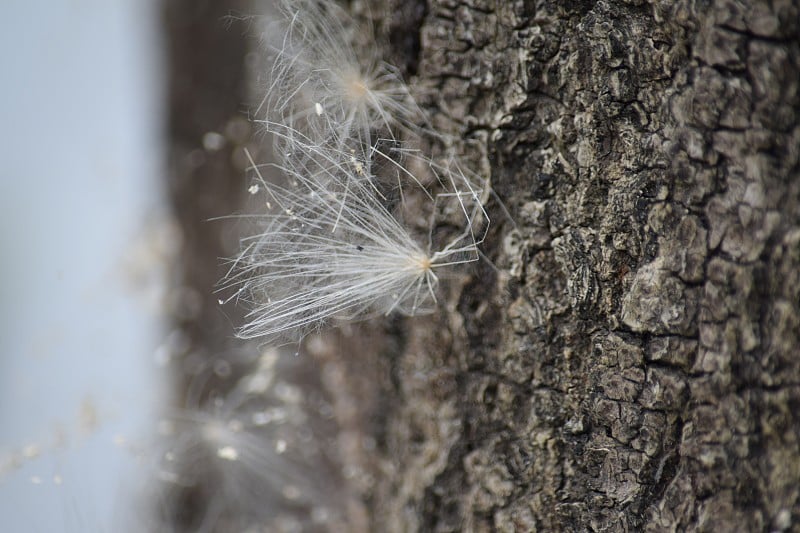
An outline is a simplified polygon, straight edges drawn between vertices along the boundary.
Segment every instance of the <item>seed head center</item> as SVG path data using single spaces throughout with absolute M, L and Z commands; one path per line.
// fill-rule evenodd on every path
M 360 101 L 364 99 L 369 90 L 368 86 L 361 77 L 354 75 L 347 81 L 347 90 L 350 99 L 354 101 Z
M 428 256 L 424 255 L 420 255 L 413 258 L 412 263 L 415 267 L 420 269 L 422 271 L 426 272 L 430 270 L 432 266 L 431 260 Z

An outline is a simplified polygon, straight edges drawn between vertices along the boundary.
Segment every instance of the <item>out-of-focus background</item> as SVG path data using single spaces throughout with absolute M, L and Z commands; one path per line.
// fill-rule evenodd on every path
M 160 317 L 167 260 L 178 239 L 164 213 L 164 84 L 160 18 L 155 0 L 6 0 L 0 8 L 0 123 L 0 255 L 0 530 L 7 532 L 116 531 L 131 529 L 125 522 L 136 514 L 142 479 L 149 467 L 146 450 L 164 381 L 159 347 L 165 337 Z
M 362 432 L 375 409 L 381 365 L 367 372 L 357 357 L 339 357 L 338 353 L 381 352 L 380 342 L 349 329 L 323 334 L 289 350 L 234 338 L 245 309 L 218 285 L 231 267 L 222 258 L 236 256 L 242 230 L 247 231 L 250 200 L 247 151 L 259 162 L 267 159 L 270 145 L 249 120 L 252 102 L 261 100 L 268 60 L 259 17 L 249 17 L 270 4 L 241 0 L 9 0 L 0 7 L 0 121 L 0 254 L 0 533 L 160 531 L 368 531 L 364 499 L 372 484 L 374 439 Z

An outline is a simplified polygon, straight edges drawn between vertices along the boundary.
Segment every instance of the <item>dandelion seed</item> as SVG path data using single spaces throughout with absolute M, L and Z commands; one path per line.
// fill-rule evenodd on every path
M 372 31 L 359 31 L 348 14 L 331 2 L 320 3 L 314 0 L 280 0 L 279 5 L 283 20 L 276 20 L 274 25 L 286 28 L 282 41 L 272 45 L 274 61 L 270 76 L 271 82 L 264 99 L 256 112 L 257 117 L 263 108 L 268 108 L 268 118 L 304 132 L 317 142 L 336 142 L 341 149 L 352 141 L 357 149 L 367 151 L 372 145 L 378 131 L 394 139 L 396 128 L 414 130 L 418 123 L 426 122 L 424 114 L 416 104 L 397 69 L 381 61 L 374 55 L 378 47 L 370 42 L 356 48 L 353 43 L 355 36 L 363 37 Z
M 230 271 L 227 286 L 241 284 L 252 307 L 246 324 L 238 333 L 243 337 L 300 337 L 330 319 L 352 320 L 375 314 L 401 313 L 415 315 L 431 312 L 436 302 L 437 268 L 478 260 L 475 226 L 485 213 L 480 205 L 469 207 L 466 198 L 472 198 L 472 191 L 457 190 L 440 198 L 456 200 L 464 217 L 465 230 L 436 252 L 422 246 L 383 204 L 371 184 L 370 176 L 362 177 L 350 154 L 329 146 L 302 145 L 308 159 L 301 162 L 289 161 L 279 167 L 298 187 L 285 187 L 273 184 L 263 186 L 279 210 L 262 217 L 263 228 L 260 232 L 243 240 L 243 250 Z M 449 175 L 450 185 L 457 186 L 456 179 Z M 263 183 L 258 167 L 252 162 L 254 169 Z M 341 201 L 333 191 L 342 191 Z
M 259 184 L 253 184 L 248 188 L 248 192 L 252 195 L 254 195 L 258 193 L 260 189 L 260 188 Z
M 163 443 L 164 451 L 157 478 L 167 484 L 170 491 L 211 487 L 198 511 L 202 513 L 192 530 L 206 532 L 231 529 L 231 516 L 236 522 L 235 531 L 250 530 L 245 526 L 268 523 L 279 509 L 285 509 L 286 499 L 285 486 L 295 487 L 291 503 L 300 512 L 307 507 L 309 514 L 312 505 L 323 504 L 341 509 L 343 492 L 336 491 L 338 480 L 332 466 L 313 444 L 303 447 L 290 447 L 284 435 L 294 435 L 305 421 L 302 407 L 292 408 L 291 416 L 285 415 L 281 421 L 271 411 L 287 407 L 267 407 L 279 399 L 272 397 L 266 398 L 248 393 L 248 380 L 243 377 L 227 395 L 214 397 L 213 408 L 188 408 L 172 414 L 170 430 Z M 256 413 L 266 413 L 271 423 L 261 425 L 250 422 Z M 205 392 L 192 388 L 190 395 L 206 396 Z M 284 442 L 283 446 L 275 446 L 280 441 Z

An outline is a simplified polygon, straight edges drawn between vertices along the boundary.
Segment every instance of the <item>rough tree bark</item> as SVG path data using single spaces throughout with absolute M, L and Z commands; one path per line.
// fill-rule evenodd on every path
M 369 474 L 359 487 L 374 531 L 800 531 L 800 64 L 800 9 L 793 1 L 602 1 L 378 0 L 350 7 L 363 17 L 371 17 L 389 59 L 403 68 L 440 129 L 463 138 L 462 153 L 474 168 L 490 176 L 493 188 L 511 214 L 509 221 L 495 200 L 486 261 L 448 284 L 448 298 L 435 318 L 410 319 L 335 334 L 338 342 L 309 352 L 309 357 L 335 364 L 337 379 L 324 380 L 341 419 L 361 419 L 359 439 L 350 423 L 344 463 Z M 367 348 L 361 334 L 377 332 L 384 340 Z M 218 129 L 221 119 L 201 127 Z
M 441 323 L 410 322 L 395 363 L 396 377 L 386 421 L 385 454 L 394 461 L 392 475 L 380 480 L 374 518 L 392 531 L 676 531 L 800 531 L 800 125 L 798 5 L 789 1 L 631 2 L 441 0 L 421 4 L 417 81 L 435 89 L 439 124 L 465 139 L 466 154 L 489 167 L 494 189 L 512 213 L 516 230 L 495 211 L 496 230 L 487 241 L 497 271 L 484 264 L 458 291 Z M 402 28 L 406 19 L 388 23 Z

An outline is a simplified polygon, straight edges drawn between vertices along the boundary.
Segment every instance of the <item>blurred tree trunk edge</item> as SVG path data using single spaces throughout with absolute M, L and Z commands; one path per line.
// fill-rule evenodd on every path
M 462 139 L 461 153 L 472 168 L 488 176 L 511 221 L 495 199 L 487 204 L 493 222 L 483 250 L 488 257 L 448 284 L 434 316 L 367 323 L 328 334 L 327 348 L 300 355 L 318 367 L 318 385 L 334 407 L 344 463 L 364 474 L 354 481 L 357 502 L 343 531 L 800 531 L 800 19 L 797 1 L 606 1 L 374 0 L 349 6 L 357 18 L 369 18 L 387 60 L 401 69 L 440 130 Z M 236 162 L 235 130 L 253 99 L 248 96 L 246 30 L 226 28 L 225 16 L 253 9 L 251 4 L 231 1 L 164 0 L 171 74 L 172 200 L 185 237 L 181 283 L 199 295 L 200 305 L 175 318 L 196 353 L 211 358 L 230 346 L 235 319 L 220 313 L 213 287 L 223 273 L 224 231 L 207 220 L 239 211 L 246 173 Z M 230 144 L 216 151 L 202 144 L 207 132 L 221 132 Z M 209 503 L 186 497 L 184 514 Z M 176 376 L 176 388 L 187 388 L 188 378 Z

